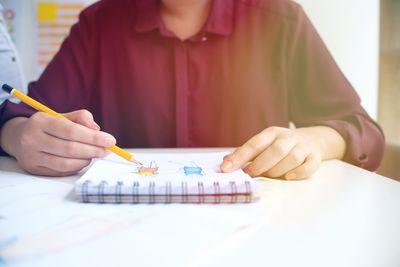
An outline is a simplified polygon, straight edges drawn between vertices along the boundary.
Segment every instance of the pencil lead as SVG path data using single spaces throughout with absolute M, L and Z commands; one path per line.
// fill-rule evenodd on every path
M 144 165 L 140 162 L 132 158 L 133 159 L 129 160 L 137 165 L 142 166 Z

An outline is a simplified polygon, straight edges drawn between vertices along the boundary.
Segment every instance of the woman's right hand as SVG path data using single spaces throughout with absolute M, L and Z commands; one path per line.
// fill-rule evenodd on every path
M 10 120 L 1 128 L 1 146 L 7 153 L 15 157 L 22 168 L 28 172 L 36 175 L 55 176 L 64 176 L 71 175 L 76 173 L 88 165 L 93 158 L 102 157 L 108 154 L 106 148 L 116 144 L 115 138 L 110 134 L 100 131 L 100 127 L 95 123 L 92 114 L 86 110 L 80 110 L 69 113 L 63 114 L 68 119 L 61 119 L 42 112 L 37 112 L 29 118 L 18 117 Z

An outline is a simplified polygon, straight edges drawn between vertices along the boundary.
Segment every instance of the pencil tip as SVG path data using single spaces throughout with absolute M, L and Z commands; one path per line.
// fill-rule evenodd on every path
M 130 161 L 138 165 L 142 166 L 144 165 L 140 162 L 134 159 L 131 159 Z
M 12 93 L 10 92 L 14 89 L 12 87 L 6 84 L 3 84 L 2 87 L 3 90 L 9 93 Z

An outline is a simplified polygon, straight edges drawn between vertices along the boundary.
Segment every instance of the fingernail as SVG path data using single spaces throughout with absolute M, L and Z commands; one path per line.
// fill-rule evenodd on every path
M 115 145 L 116 141 L 114 137 L 110 136 L 109 137 L 105 137 L 104 141 L 104 145 L 105 147 L 109 147 Z
M 243 171 L 251 176 L 250 171 L 250 169 L 249 165 L 247 166 L 243 169 Z
M 231 161 L 224 161 L 221 166 L 221 170 L 224 172 L 229 172 L 231 169 L 233 165 Z
M 292 180 L 297 178 L 297 175 L 294 173 L 289 173 L 285 176 L 287 180 Z
M 228 154 L 224 156 L 223 159 L 224 161 L 232 154 Z

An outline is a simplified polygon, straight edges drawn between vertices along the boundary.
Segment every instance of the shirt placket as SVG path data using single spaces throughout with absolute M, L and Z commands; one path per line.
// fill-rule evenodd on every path
M 188 116 L 189 108 L 188 104 L 189 100 L 189 81 L 188 58 L 188 50 L 187 43 L 177 40 L 175 44 L 175 64 L 176 86 L 176 141 L 177 147 L 189 147 L 189 125 Z

